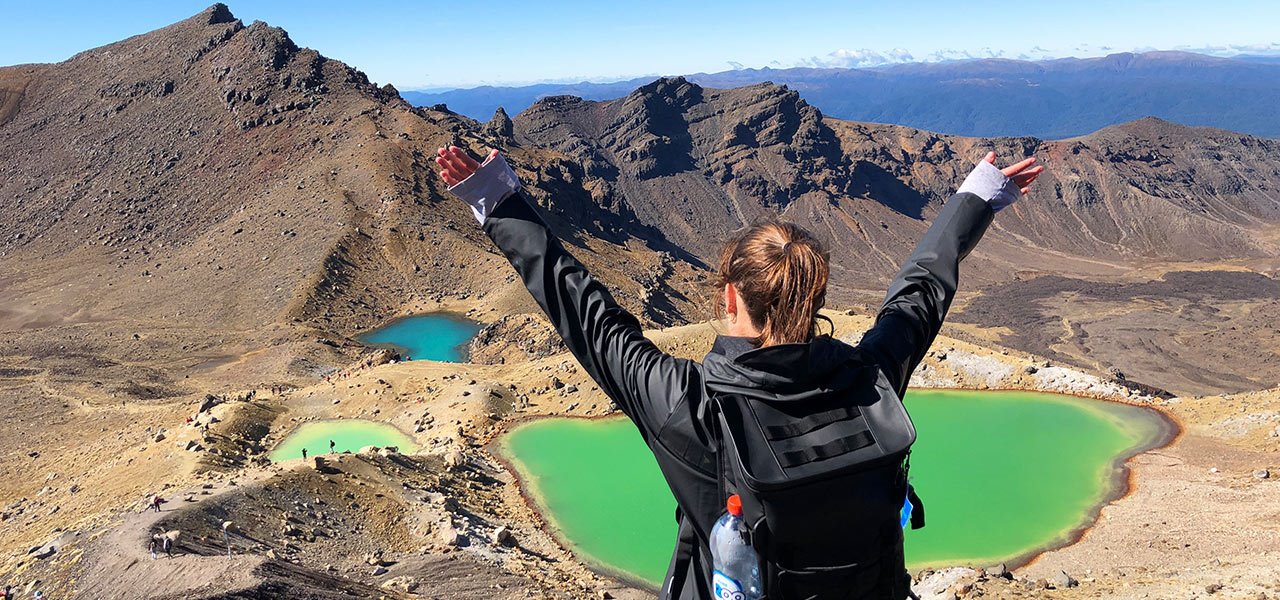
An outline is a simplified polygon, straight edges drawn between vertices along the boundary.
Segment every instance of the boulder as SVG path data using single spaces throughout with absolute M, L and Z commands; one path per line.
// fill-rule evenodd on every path
M 408 593 L 413 593 L 420 587 L 420 583 L 418 579 L 410 576 L 399 576 L 389 579 L 380 586 L 387 589 L 394 589 Z
M 201 402 L 197 411 L 199 413 L 203 413 L 222 403 L 222 398 L 212 394 L 207 394 Z
M 52 544 L 48 544 L 48 545 L 37 547 L 30 550 L 28 554 L 32 557 L 38 560 L 46 559 L 54 555 L 58 549 Z
M 513 545 L 515 541 L 510 529 L 506 526 L 501 526 L 494 530 L 491 540 L 496 545 L 508 546 Z
M 453 547 L 459 546 L 461 541 L 461 535 L 450 522 L 441 527 L 438 533 L 438 539 L 440 543 L 446 546 Z
M 1077 587 L 1080 583 L 1078 581 L 1064 571 L 1060 571 L 1051 577 L 1049 581 L 1055 589 L 1064 589 Z
M 916 584 L 912 585 L 913 592 L 922 600 L 954 600 L 955 595 L 953 590 L 959 582 L 971 580 L 975 576 L 975 571 L 969 568 L 958 567 L 935 571 L 918 573 Z
M 465 464 L 465 459 L 462 453 L 458 450 L 450 450 L 445 456 L 444 462 L 447 469 L 451 470 L 455 470 L 461 467 Z

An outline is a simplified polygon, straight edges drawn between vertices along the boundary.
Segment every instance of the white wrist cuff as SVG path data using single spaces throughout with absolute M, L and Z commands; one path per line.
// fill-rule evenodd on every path
M 979 163 L 967 177 L 959 188 L 958 193 L 972 193 L 987 201 L 994 211 L 998 211 L 1018 200 L 1021 195 L 1021 191 L 1011 179 L 1003 174 L 1002 170 L 984 160 Z
M 477 220 L 482 225 L 500 202 L 520 189 L 520 182 L 501 154 L 497 154 L 483 163 L 474 173 L 458 184 L 447 189 L 455 195 L 470 205 Z

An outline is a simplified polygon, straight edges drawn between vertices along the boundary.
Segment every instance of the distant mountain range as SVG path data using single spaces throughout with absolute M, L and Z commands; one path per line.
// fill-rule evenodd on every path
M 1280 137 L 1280 121 L 1274 108 L 1280 95 L 1280 58 L 1263 56 L 1220 58 L 1185 52 L 1118 53 L 1100 58 L 1079 59 L 1071 58 L 1034 62 L 998 59 L 933 63 L 914 63 L 867 69 L 746 69 L 690 75 L 685 79 L 704 87 L 730 88 L 766 82 L 789 86 L 826 115 L 842 119 L 903 125 L 944 133 L 971 136 L 1031 136 L 1054 139 L 1084 135 L 1108 126 L 1152 116 L 1188 125 L 1209 126 L 1267 137 Z M 450 110 L 480 120 L 487 120 L 499 106 L 516 115 L 544 96 L 570 95 L 589 100 L 619 99 L 654 79 L 650 77 L 612 83 L 543 84 L 519 87 L 482 87 L 434 93 L 404 91 L 400 95 L 416 106 L 447 105 Z

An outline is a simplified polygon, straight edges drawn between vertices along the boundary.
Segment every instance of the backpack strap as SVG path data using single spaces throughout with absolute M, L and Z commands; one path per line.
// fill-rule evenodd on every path
M 704 421 L 708 426 L 709 432 L 714 440 L 714 444 L 718 498 L 722 509 L 729 496 L 737 492 L 736 482 L 732 480 L 732 470 L 728 461 L 725 440 L 725 433 L 722 426 L 722 413 L 720 401 L 715 395 L 708 394 L 706 403 L 707 413 Z
M 839 438 L 823 444 L 815 446 L 802 445 L 793 450 L 783 452 L 779 454 L 778 459 L 782 467 L 791 468 L 804 464 L 841 455 L 870 446 L 875 443 L 874 438 L 867 429 L 848 437 Z
M 856 405 L 855 406 L 839 407 L 822 412 L 813 414 L 786 424 L 769 426 L 765 428 L 765 435 L 770 440 L 777 440 L 799 436 L 837 421 L 857 418 L 862 414 Z

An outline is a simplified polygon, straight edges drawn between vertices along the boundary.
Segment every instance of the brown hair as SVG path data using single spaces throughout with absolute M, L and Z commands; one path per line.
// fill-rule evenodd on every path
M 721 252 L 715 307 L 717 319 L 724 315 L 724 285 L 732 283 L 746 304 L 751 322 L 762 332 L 754 341 L 757 346 L 808 342 L 815 336 L 818 312 L 824 305 L 829 273 L 828 260 L 829 254 L 824 245 L 800 226 L 777 220 L 767 220 L 751 226 L 728 241 Z

